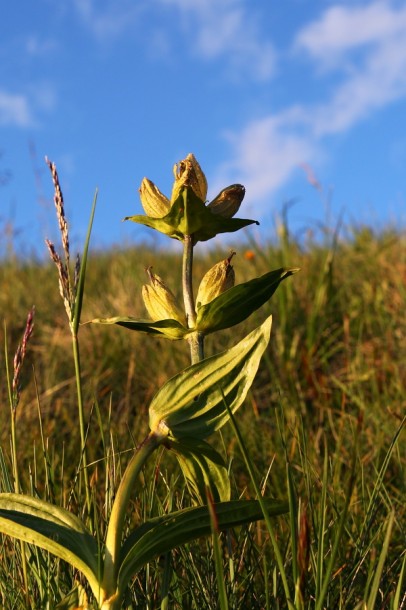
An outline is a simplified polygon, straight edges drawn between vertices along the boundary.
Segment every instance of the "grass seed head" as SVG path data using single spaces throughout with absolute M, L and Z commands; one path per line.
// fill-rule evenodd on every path
M 20 396 L 20 381 L 21 371 L 26 354 L 28 343 L 32 335 L 34 327 L 34 322 L 35 308 L 33 305 L 27 316 L 26 325 L 22 339 L 18 346 L 14 357 L 13 366 L 14 371 L 12 384 L 13 398 L 13 408 L 16 409 Z
M 68 225 L 65 214 L 63 196 L 56 167 L 57 166 L 46 157 L 46 162 L 51 172 L 54 188 L 54 199 L 61 236 L 64 253 L 67 261 L 69 261 L 69 240 Z

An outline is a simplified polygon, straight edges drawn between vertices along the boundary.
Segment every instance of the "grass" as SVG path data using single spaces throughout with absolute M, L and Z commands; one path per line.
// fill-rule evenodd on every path
M 271 343 L 245 405 L 235 418 L 239 434 L 227 425 L 217 444 L 230 466 L 234 498 L 257 496 L 251 476 L 267 495 L 290 499 L 291 514 L 271 520 L 271 530 L 263 521 L 219 536 L 213 527 L 213 539 L 190 543 L 148 565 L 134 580 L 125 608 L 165 608 L 287 608 L 287 589 L 292 609 L 405 609 L 405 445 L 402 433 L 406 403 L 406 236 L 393 230 L 377 233 L 368 228 L 346 228 L 346 238 L 326 232 L 324 243 L 295 241 L 285 224 L 278 242 L 237 247 L 234 262 L 238 282 L 282 266 L 301 266 L 301 272 L 282 284 L 268 305 L 230 332 L 224 331 L 207 340 L 207 355 L 233 345 L 271 312 L 274 316 Z M 69 330 L 57 287 L 54 266 L 9 257 L 0 263 L 0 310 L 4 323 L 0 330 L 10 366 L 24 330 L 28 310 L 36 304 L 35 327 L 21 374 L 21 394 L 15 418 L 20 489 L 84 515 L 86 502 L 85 483 L 80 461 L 75 372 Z M 94 531 L 102 540 L 116 489 L 129 456 L 127 451 L 146 434 L 148 403 L 163 382 L 188 364 L 188 351 L 184 342 L 166 342 L 122 329 L 84 325 L 80 327 L 81 358 L 86 428 L 86 445 Z M 115 315 L 145 315 L 140 295 L 146 267 L 150 265 L 174 288 L 181 280 L 173 275 L 175 253 L 154 252 L 144 247 L 89 254 L 82 320 Z M 81 576 L 42 550 L 0 537 L 0 608 L 53 608 Z M 153 465 L 144 472 L 142 489 L 129 514 L 127 527 L 149 515 L 157 515 L 188 505 L 189 497 L 175 461 L 159 453 Z M 2 414 L 0 436 L 0 491 L 14 491 L 13 459 L 4 352 L 0 356 Z M 196 277 L 225 255 L 212 252 L 196 262 Z

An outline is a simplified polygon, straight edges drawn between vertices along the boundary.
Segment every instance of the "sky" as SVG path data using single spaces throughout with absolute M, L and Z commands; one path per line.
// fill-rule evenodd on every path
M 271 238 L 286 205 L 291 229 L 298 237 L 338 225 L 369 226 L 376 231 L 388 226 L 404 227 L 406 222 L 406 4 L 401 0 L 34 0 L 14 0 L 0 15 L 0 255 L 13 249 L 24 255 L 46 253 L 44 238 L 58 240 L 51 179 L 44 160 L 46 156 L 57 165 L 73 244 L 80 250 L 85 235 L 94 192 L 98 188 L 98 202 L 91 244 L 94 248 L 161 243 L 157 233 L 121 219 L 142 212 L 138 191 L 143 176 L 150 178 L 166 195 L 171 193 L 173 165 L 193 151 L 209 181 L 209 200 L 230 183 L 243 183 L 247 192 L 238 216 L 258 220 L 261 227 L 243 229 L 259 241 Z

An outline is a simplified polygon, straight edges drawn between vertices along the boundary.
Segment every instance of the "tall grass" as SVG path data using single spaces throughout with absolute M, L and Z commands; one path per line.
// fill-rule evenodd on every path
M 192 542 L 148 565 L 136 578 L 126 601 L 126 608 L 211 608 L 223 607 L 236 608 L 286 608 L 287 590 L 292 608 L 405 609 L 405 447 L 403 430 L 406 401 L 406 236 L 392 230 L 377 233 L 368 228 L 345 228 L 346 238 L 326 232 L 325 242 L 297 242 L 284 224 L 278 242 L 238 248 L 234 263 L 238 282 L 280 266 L 301 266 L 293 282 L 284 282 L 256 321 L 273 312 L 272 342 L 244 408 L 239 412 L 237 437 L 232 425 L 223 430 L 218 447 L 232 467 L 234 497 L 256 497 L 254 481 L 271 496 L 289 498 L 291 514 L 273 521 L 271 533 L 263 522 L 220 535 L 213 528 L 213 541 Z M 10 438 L 15 431 L 18 449 L 18 478 L 20 489 L 84 515 L 87 502 L 79 447 L 76 383 L 66 316 L 55 283 L 55 270 L 49 265 L 9 258 L 0 264 L 1 339 L 6 351 L 0 354 L 1 388 L 0 491 L 15 491 L 15 474 Z M 164 381 L 188 364 L 188 354 L 182 342 L 165 342 L 126 331 L 85 325 L 80 328 L 86 451 L 94 532 L 103 539 L 114 496 L 128 457 L 125 449 L 134 445 L 147 428 L 146 414 L 149 401 Z M 173 286 L 179 285 L 179 278 L 172 278 L 174 254 L 154 252 L 145 247 L 90 254 L 81 320 L 117 314 L 143 315 L 140 286 L 144 281 L 144 268 L 150 265 Z M 0 538 L 0 605 L 5 608 L 37 608 L 53 608 L 80 576 L 45 552 L 4 537 Z M 147 517 L 185 506 L 189 501 L 185 484 L 174 462 L 158 453 L 154 466 L 145 471 L 141 496 L 134 503 L 126 527 Z M 8 405 L 5 352 L 10 364 L 24 331 L 27 313 L 35 303 L 35 327 L 21 372 L 19 402 L 13 423 Z M 207 340 L 207 355 L 236 343 L 252 325 L 252 320 Z M 196 263 L 196 273 L 206 268 L 213 254 L 202 254 L 202 264 Z M 223 574 L 220 593 L 217 574 Z

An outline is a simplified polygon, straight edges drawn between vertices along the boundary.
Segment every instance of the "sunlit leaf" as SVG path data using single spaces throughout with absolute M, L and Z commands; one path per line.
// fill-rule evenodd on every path
M 207 334 L 234 326 L 247 318 L 270 298 L 279 286 L 280 282 L 298 271 L 296 268 L 290 269 L 281 269 L 269 272 L 260 277 L 235 286 L 222 293 L 210 302 L 200 307 L 197 312 L 196 329 L 200 332 Z
M 199 537 L 210 535 L 211 531 L 211 524 L 209 511 L 207 506 L 184 509 L 167 515 L 149 520 L 134 531 L 124 543 L 120 557 L 120 566 L 118 579 L 120 591 L 124 591 L 131 579 L 143 566 L 151 561 L 156 557 Z M 258 501 L 247 501 L 241 500 L 214 504 L 214 509 L 219 529 L 223 530 L 262 519 L 264 515 Z M 265 499 L 266 507 L 270 516 L 282 515 L 288 511 L 288 502 L 271 499 Z
M 20 494 L 8 493 L 1 493 L 0 498 L 0 532 L 7 535 L 37 546 L 48 551 L 57 557 L 64 560 L 82 572 L 87 579 L 93 591 L 97 595 L 100 589 L 98 576 L 100 568 L 99 549 L 96 541 L 83 524 L 77 517 L 61 507 L 55 506 L 36 498 Z
M 168 448 L 175 453 L 190 490 L 192 497 L 196 498 L 199 504 L 204 504 L 206 501 L 206 490 L 209 489 L 215 501 L 228 501 L 230 498 L 230 484 L 229 475 L 224 461 L 220 454 L 210 445 L 204 441 L 194 438 L 184 438 L 181 441 L 173 440 L 168 441 Z
M 173 340 L 179 340 L 184 338 L 190 331 L 177 321 L 172 319 L 162 320 L 156 321 L 132 318 L 133 317 L 119 316 L 108 318 L 99 318 L 89 321 L 94 324 L 116 325 L 124 327 L 128 329 L 166 338 Z
M 253 220 L 233 218 L 224 218 L 217 214 L 212 213 L 202 200 L 195 195 L 194 191 L 190 188 L 182 188 L 179 196 L 173 204 L 168 214 L 161 218 L 155 218 L 144 215 L 136 215 L 127 217 L 123 220 L 129 220 L 133 222 L 147 226 L 167 235 L 173 239 L 183 240 L 185 235 L 193 235 L 194 242 L 201 241 L 205 241 L 220 233 L 234 232 L 246 226 L 258 222 Z
M 269 343 L 272 320 L 270 316 L 265 322 L 232 348 L 222 353 L 215 355 L 187 368 L 166 382 L 154 397 L 149 407 L 149 423 L 152 431 L 159 429 L 162 434 L 165 429 L 169 437 L 179 439 L 187 437 L 205 438 L 223 426 L 229 418 L 224 401 L 224 397 L 232 412 L 236 411 L 243 402 L 254 379 L 263 353 Z

